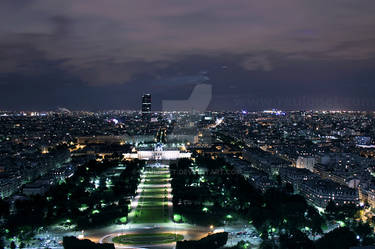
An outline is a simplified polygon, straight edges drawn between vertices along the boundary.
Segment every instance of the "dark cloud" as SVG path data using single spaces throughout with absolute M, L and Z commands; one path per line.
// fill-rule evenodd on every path
M 304 89 L 330 85 L 356 85 L 361 78 L 366 86 L 375 79 L 373 73 L 365 73 L 374 69 L 370 64 L 375 56 L 375 17 L 373 13 L 375 2 L 371 0 L 342 0 L 324 1 L 294 0 L 246 1 L 240 0 L 176 1 L 172 0 L 154 1 L 81 0 L 49 1 L 45 0 L 17 1 L 5 0 L 0 3 L 0 85 L 2 91 L 17 96 L 10 85 L 43 84 L 48 85 L 67 93 L 63 99 L 55 95 L 56 101 L 48 100 L 39 105 L 48 107 L 48 103 L 63 104 L 65 100 L 91 98 L 80 95 L 80 91 L 90 92 L 97 97 L 98 92 L 115 95 L 102 102 L 121 103 L 111 89 L 118 88 L 133 94 L 149 89 L 160 93 L 160 98 L 168 97 L 156 86 L 162 85 L 170 90 L 184 88 L 184 92 L 189 92 L 191 82 L 200 82 L 203 71 L 208 72 L 209 81 L 213 84 L 218 99 L 225 99 L 225 94 L 243 95 L 245 88 L 258 89 L 259 94 L 268 94 L 268 83 L 279 94 L 299 93 Z M 78 101 L 76 107 L 89 107 L 91 102 L 81 105 Z M 25 105 L 34 101 L 22 95 L 26 100 Z M 3 102 L 4 106 L 11 106 L 11 102 Z M 53 80 L 47 77 L 60 77 Z M 227 91 L 223 85 L 230 86 Z M 363 80 L 362 72 L 367 75 Z M 320 65 L 329 65 L 325 69 Z M 17 82 L 21 78 L 29 79 Z M 222 102 L 212 101 L 217 104 Z

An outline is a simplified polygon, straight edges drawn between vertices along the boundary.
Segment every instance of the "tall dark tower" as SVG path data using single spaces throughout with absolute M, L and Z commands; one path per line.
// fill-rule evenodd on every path
M 151 94 L 144 94 L 142 97 L 142 115 L 145 116 L 150 116 L 151 112 Z

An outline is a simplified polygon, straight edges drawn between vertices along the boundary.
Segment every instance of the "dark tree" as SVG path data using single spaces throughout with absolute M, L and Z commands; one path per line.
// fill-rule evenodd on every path
M 327 206 L 326 208 L 326 212 L 329 219 L 341 220 L 345 220 L 346 218 L 355 219 L 358 211 L 359 211 L 360 208 L 353 204 L 339 205 L 340 206 L 336 205 L 333 201 L 330 201 Z
M 373 230 L 369 225 L 368 223 L 362 223 L 360 222 L 353 226 L 353 229 L 355 233 L 359 236 L 363 246 L 373 245 L 375 241 Z
M 285 188 L 287 193 L 293 194 L 294 192 L 294 188 L 292 184 L 288 183 L 286 183 Z
M 348 249 L 351 247 L 356 246 L 360 243 L 359 242 L 356 238 L 356 234 L 348 229 L 349 228 L 343 227 L 345 228 L 339 228 L 332 231 L 327 234 L 326 234 L 320 239 L 316 242 L 316 249 Z
M 197 241 L 178 241 L 176 245 L 176 249 L 213 249 L 220 248 L 225 245 L 228 239 L 228 233 L 224 232 L 225 233 L 218 233 L 210 235 Z
M 291 232 L 291 233 L 283 235 L 280 236 L 280 249 L 313 249 L 315 248 L 313 243 L 305 234 L 298 230 L 295 230 Z
M 5 245 L 2 234 L 0 232 L 0 249 L 3 249 Z
M 4 201 L 5 200 L 0 199 L 0 217 L 5 217 L 9 215 L 9 206 L 8 202 Z
M 97 244 L 88 240 L 80 240 L 74 237 L 63 237 L 63 243 L 64 249 L 115 249 L 114 244 L 109 244 L 103 243 L 105 244 Z

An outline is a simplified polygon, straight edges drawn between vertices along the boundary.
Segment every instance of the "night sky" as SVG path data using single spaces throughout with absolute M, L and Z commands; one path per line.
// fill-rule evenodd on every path
M 141 93 L 150 92 L 153 96 L 153 110 L 161 109 L 161 100 L 188 98 L 195 85 L 203 83 L 212 84 L 213 96 L 209 110 L 261 110 L 271 108 L 280 108 L 285 110 L 308 109 L 350 109 L 375 110 L 375 0 L 369 0 L 204 0 L 87 0 L 0 0 L 0 110 L 52 110 L 60 106 L 75 110 L 140 109 Z

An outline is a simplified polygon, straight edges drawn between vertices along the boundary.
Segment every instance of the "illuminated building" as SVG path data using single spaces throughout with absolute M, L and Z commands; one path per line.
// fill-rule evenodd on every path
M 151 94 L 144 94 L 142 97 L 142 115 L 145 116 L 149 116 L 151 112 Z
M 192 154 L 187 152 L 183 152 L 179 149 L 175 148 L 164 148 L 163 145 L 159 143 L 155 145 L 155 148 L 139 148 L 136 153 L 129 153 L 123 154 L 124 158 L 127 159 L 131 159 L 150 160 L 175 160 L 181 158 L 190 158 Z

